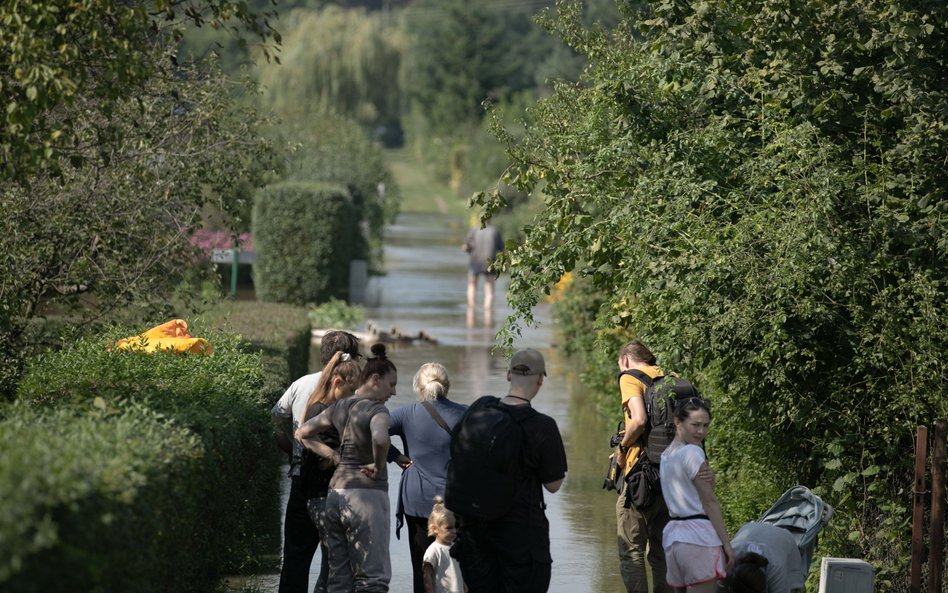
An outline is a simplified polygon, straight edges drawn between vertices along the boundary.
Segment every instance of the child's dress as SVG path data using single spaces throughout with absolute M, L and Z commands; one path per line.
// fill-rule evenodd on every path
M 434 570 L 434 593 L 463 593 L 464 589 L 459 565 L 456 559 L 449 555 L 450 547 L 435 541 L 427 548 L 422 561 L 431 565 Z

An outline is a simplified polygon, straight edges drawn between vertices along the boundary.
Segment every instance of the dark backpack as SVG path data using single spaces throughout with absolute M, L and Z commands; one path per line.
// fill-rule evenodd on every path
M 646 387 L 644 398 L 647 422 L 646 427 L 646 453 L 652 464 L 660 464 L 661 455 L 675 437 L 674 419 L 676 403 L 694 397 L 700 397 L 698 390 L 686 379 L 673 376 L 660 376 L 653 379 L 643 372 L 635 369 L 630 369 L 620 373 L 620 379 L 622 374 L 628 374 L 643 383 Z
M 510 409 L 493 396 L 482 396 L 470 406 L 452 432 L 445 490 L 445 506 L 451 511 L 464 517 L 485 520 L 496 520 L 506 515 L 511 509 L 522 481 L 523 453 L 525 431 Z M 531 408 L 526 408 L 522 420 L 537 413 Z

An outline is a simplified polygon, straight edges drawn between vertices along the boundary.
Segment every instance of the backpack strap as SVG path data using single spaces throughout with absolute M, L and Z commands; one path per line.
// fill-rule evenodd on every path
M 441 428 L 445 431 L 450 435 L 452 433 L 451 429 L 443 418 L 429 401 L 422 401 L 421 404 Z
M 617 381 L 621 381 L 621 377 L 624 375 L 628 375 L 633 377 L 645 385 L 646 389 L 652 386 L 654 381 L 662 376 L 657 377 L 654 379 L 642 371 L 637 369 L 628 369 L 623 371 L 618 374 Z

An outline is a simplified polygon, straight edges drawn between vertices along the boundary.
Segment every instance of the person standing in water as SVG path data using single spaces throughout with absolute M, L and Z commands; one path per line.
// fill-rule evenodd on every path
M 467 304 L 470 311 L 475 305 L 478 280 L 480 276 L 484 276 L 484 309 L 486 313 L 492 309 L 494 297 L 494 286 L 498 273 L 492 269 L 492 263 L 498 253 L 504 251 L 504 242 L 499 231 L 489 222 L 482 228 L 475 227 L 470 230 L 462 246 L 462 250 L 469 254 L 469 266 L 467 296 Z

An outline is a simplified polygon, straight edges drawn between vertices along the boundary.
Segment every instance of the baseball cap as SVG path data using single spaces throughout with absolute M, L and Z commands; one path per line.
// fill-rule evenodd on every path
M 537 351 L 533 349 L 524 349 L 516 352 L 511 359 L 509 365 L 509 371 L 515 374 L 524 375 L 542 375 L 546 376 L 545 363 L 543 356 Z

